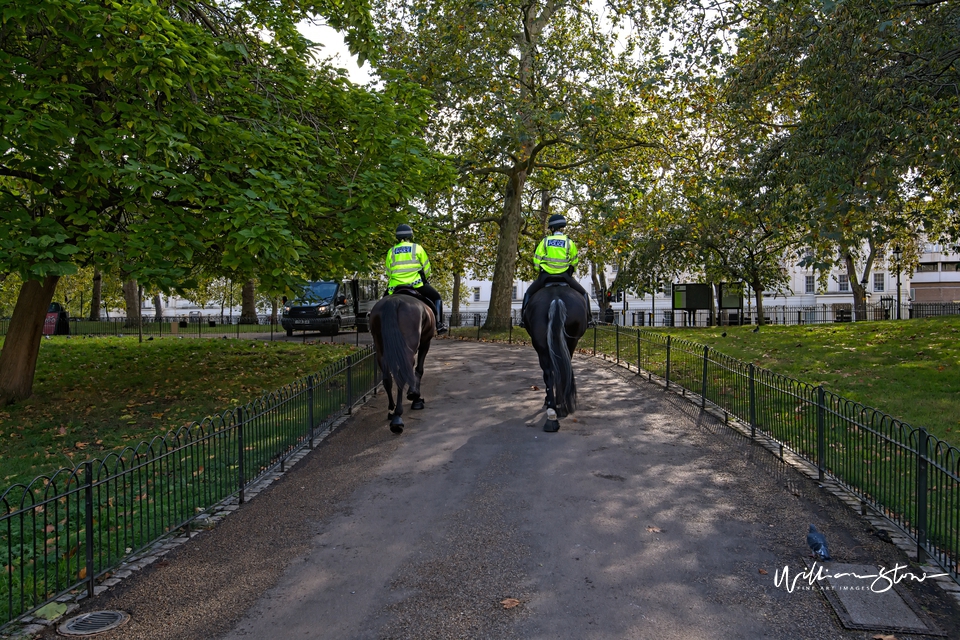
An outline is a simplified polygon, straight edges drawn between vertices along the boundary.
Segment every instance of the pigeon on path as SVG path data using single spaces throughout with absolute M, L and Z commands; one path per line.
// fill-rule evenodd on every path
M 832 560 L 829 553 L 825 536 L 817 530 L 813 524 L 810 524 L 806 540 L 808 545 L 812 551 L 814 558 L 824 561 L 828 561 Z

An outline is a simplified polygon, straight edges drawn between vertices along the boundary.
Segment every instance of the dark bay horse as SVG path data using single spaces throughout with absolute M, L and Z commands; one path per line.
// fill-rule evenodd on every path
M 369 325 L 376 352 L 377 363 L 383 375 L 383 384 L 388 396 L 390 428 L 393 433 L 402 433 L 404 424 L 402 419 L 404 386 L 408 388 L 407 399 L 412 401 L 411 409 L 417 410 L 425 408 L 420 393 L 420 383 L 425 359 L 436 327 L 434 313 L 427 305 L 411 295 L 396 292 L 380 299 L 370 312 Z M 396 403 L 393 396 L 393 381 L 397 386 Z
M 572 366 L 572 356 L 580 339 L 588 327 L 588 316 L 586 302 L 582 295 L 565 285 L 548 283 L 545 287 L 535 293 L 528 302 L 524 315 L 524 322 L 538 355 L 546 390 L 544 406 L 547 410 L 547 419 L 543 430 L 551 433 L 560 429 L 558 419 L 573 413 L 577 404 L 575 377 Z

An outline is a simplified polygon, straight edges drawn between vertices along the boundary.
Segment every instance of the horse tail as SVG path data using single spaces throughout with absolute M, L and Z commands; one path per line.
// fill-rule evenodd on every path
M 382 358 L 385 369 L 399 385 L 403 385 L 410 389 L 416 389 L 418 383 L 414 368 L 413 360 L 406 347 L 405 340 L 400 328 L 399 313 L 399 304 L 385 305 L 381 322 L 381 336 L 383 348 Z
M 577 405 L 576 388 L 572 363 L 572 357 L 568 348 L 564 329 L 567 316 L 567 308 L 562 299 L 558 298 L 551 301 L 548 314 L 548 324 L 546 337 L 549 354 L 553 369 L 555 388 L 555 399 L 560 415 L 565 415 L 573 412 Z

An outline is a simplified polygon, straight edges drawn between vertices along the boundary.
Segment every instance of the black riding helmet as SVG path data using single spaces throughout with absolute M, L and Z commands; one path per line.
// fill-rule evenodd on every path
M 557 229 L 564 228 L 566 225 L 566 221 L 565 217 L 559 214 L 553 214 L 549 219 L 548 224 L 548 228 L 552 230 Z
M 413 240 L 413 230 L 409 225 L 405 224 L 399 224 L 396 230 L 396 237 L 398 241 L 405 240 Z

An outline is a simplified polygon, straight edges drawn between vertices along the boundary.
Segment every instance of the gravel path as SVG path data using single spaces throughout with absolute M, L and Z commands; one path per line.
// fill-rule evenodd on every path
M 387 430 L 385 396 L 380 394 L 284 476 L 221 523 L 85 605 L 82 610 L 120 609 L 131 613 L 130 623 L 97 639 L 450 638 L 677 638 L 867 639 L 877 633 L 843 629 L 818 590 L 787 591 L 774 585 L 775 571 L 804 568 L 806 528 L 812 521 L 827 535 L 835 560 L 892 566 L 907 561 L 897 548 L 876 538 L 868 524 L 818 486 L 684 400 L 603 361 L 578 356 L 575 365 L 582 406 L 555 434 L 542 433 L 542 379 L 531 348 L 445 340 L 434 342 L 424 379 L 425 412 L 406 412 L 407 430 L 398 438 Z M 954 602 L 929 583 L 908 586 L 913 596 L 953 638 L 960 637 L 960 615 Z

